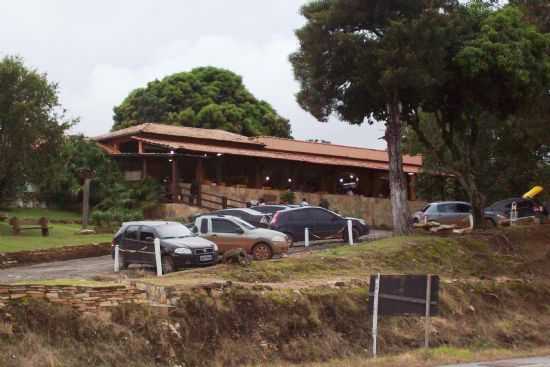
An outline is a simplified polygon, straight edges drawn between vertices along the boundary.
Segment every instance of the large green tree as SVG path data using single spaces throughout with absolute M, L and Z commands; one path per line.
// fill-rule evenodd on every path
M 410 115 L 408 121 L 410 126 L 423 146 L 422 152 L 438 172 L 452 175 L 456 178 L 472 203 L 477 225 L 482 224 L 482 209 L 486 205 L 488 196 L 499 192 L 504 194 L 525 184 L 541 162 L 549 139 L 548 118 L 544 111 L 549 102 L 548 92 L 550 85 L 550 35 L 540 32 L 525 20 L 524 14 L 516 7 L 511 5 L 495 9 L 490 2 L 476 1 L 462 7 L 454 16 L 452 46 L 448 48 L 446 73 L 439 77 L 440 84 L 415 113 Z
M 114 122 L 113 130 L 119 129 L 145 122 L 154 122 L 185 126 L 214 129 L 221 129 L 249 136 L 268 135 L 288 138 L 292 136 L 289 121 L 280 116 L 276 112 L 267 102 L 259 100 L 252 95 L 243 84 L 241 77 L 230 71 L 212 67 L 200 67 L 187 72 L 176 73 L 159 80 L 152 81 L 144 88 L 139 88 L 131 92 L 127 98 L 118 106 L 114 108 Z
M 385 139 L 389 156 L 389 171 L 394 233 L 405 233 L 409 231 L 409 214 L 407 198 L 406 181 L 402 166 L 401 139 L 405 122 L 403 117 L 413 114 L 427 93 L 433 91 L 439 81 L 437 76 L 445 73 L 444 68 L 448 35 L 445 26 L 447 12 L 458 6 L 458 2 L 451 0 L 320 0 L 310 2 L 302 8 L 302 14 L 307 20 L 307 24 L 296 32 L 300 45 L 299 50 L 291 56 L 296 78 L 302 85 L 297 97 L 299 104 L 321 121 L 325 121 L 334 113 L 341 119 L 352 124 L 361 124 L 375 120 L 386 121 Z
M 0 62 L 0 203 L 12 200 L 19 189 L 29 183 L 45 183 L 54 177 L 51 170 L 59 159 L 61 152 L 64 133 L 73 123 L 64 118 L 63 111 L 59 105 L 57 85 L 48 81 L 45 75 L 26 67 L 21 59 L 16 57 L 5 57 Z

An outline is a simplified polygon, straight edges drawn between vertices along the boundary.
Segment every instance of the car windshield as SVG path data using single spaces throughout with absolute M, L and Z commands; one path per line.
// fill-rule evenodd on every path
M 251 230 L 256 228 L 256 227 L 245 221 L 239 218 L 235 217 L 234 220 L 242 226 L 248 230 Z
M 168 239 L 181 238 L 185 237 L 194 236 L 194 234 L 185 226 L 181 224 L 177 223 L 168 224 L 156 227 L 158 234 L 161 239 Z

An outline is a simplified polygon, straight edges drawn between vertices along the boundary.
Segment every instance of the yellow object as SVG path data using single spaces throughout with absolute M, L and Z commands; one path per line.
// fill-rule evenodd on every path
M 532 199 L 543 191 L 543 187 L 539 186 L 535 186 L 529 191 L 523 195 L 523 198 L 526 199 Z

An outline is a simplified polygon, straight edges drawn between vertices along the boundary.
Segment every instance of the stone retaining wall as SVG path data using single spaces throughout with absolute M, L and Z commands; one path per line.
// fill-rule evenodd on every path
M 149 302 L 145 291 L 134 287 L 127 287 L 123 285 L 118 285 L 99 287 L 67 286 L 59 285 L 4 285 L 0 284 L 0 308 L 4 307 L 7 303 L 32 298 L 44 299 L 52 303 L 67 305 L 83 312 L 90 312 L 97 311 L 102 308 L 119 306 L 118 305 L 131 303 L 138 304 L 148 304 Z
M 94 244 L 74 246 L 70 246 L 46 249 L 27 251 L 0 253 L 0 269 L 26 264 L 32 264 L 75 259 L 103 256 L 111 253 L 111 243 L 101 243 L 99 244 Z

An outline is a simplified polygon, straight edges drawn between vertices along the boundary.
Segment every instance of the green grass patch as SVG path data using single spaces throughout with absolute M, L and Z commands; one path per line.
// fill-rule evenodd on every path
M 36 208 L 25 208 L 3 209 L 0 208 L 0 213 L 4 213 L 10 218 L 15 216 L 21 219 L 38 219 L 42 217 L 46 217 L 50 220 L 57 220 L 76 221 L 81 219 L 81 214 L 77 212 L 50 209 Z
M 431 273 L 467 276 L 492 275 L 511 272 L 514 264 L 510 258 L 494 252 L 486 242 L 464 237 L 408 236 L 406 237 L 394 237 L 361 244 L 357 246 L 343 246 L 317 252 L 308 256 L 287 258 L 282 260 L 263 262 L 255 262 L 249 267 L 232 267 L 221 273 L 225 278 L 247 282 L 280 282 L 294 280 L 324 278 L 328 276 L 354 276 L 363 277 L 367 274 L 378 271 L 401 273 Z
M 4 222 L 0 222 L 0 252 L 12 252 L 52 248 L 68 246 L 110 242 L 112 239 L 112 234 L 104 234 L 82 235 L 76 233 L 80 230 L 80 225 L 74 224 L 50 224 L 51 227 L 49 237 L 43 237 L 40 230 L 32 230 L 22 231 L 21 235 L 15 236 L 12 233 L 12 229 L 10 225 Z

